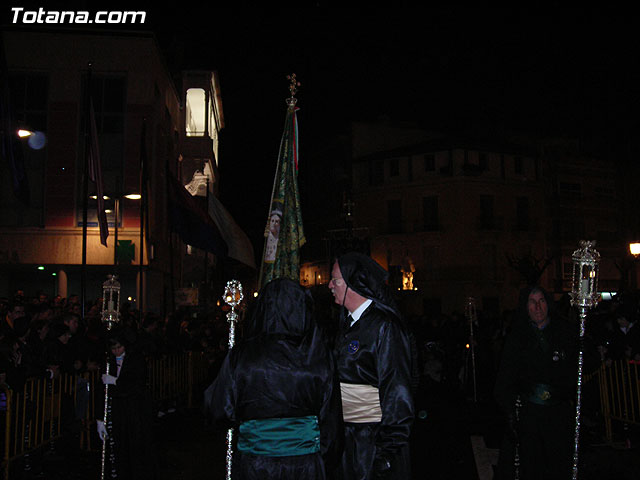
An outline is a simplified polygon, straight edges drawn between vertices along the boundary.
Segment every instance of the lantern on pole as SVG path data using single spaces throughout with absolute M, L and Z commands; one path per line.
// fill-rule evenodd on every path
M 117 280 L 117 275 L 108 275 L 107 280 L 103 284 L 103 295 L 102 316 L 102 320 L 106 325 L 108 330 L 111 330 L 113 325 L 119 322 L 120 294 L 120 284 Z
M 598 269 L 600 254 L 594 249 L 595 241 L 581 240 L 579 249 L 572 254 L 573 266 L 573 277 L 571 297 L 571 304 L 579 309 L 580 319 L 579 348 L 576 402 L 575 421 L 573 468 L 572 476 L 573 480 L 577 480 L 578 466 L 580 425 L 583 365 L 584 339 L 586 318 L 588 309 L 597 305 L 599 298 L 597 291 Z
M 116 275 L 108 275 L 106 280 L 103 284 L 103 301 L 101 318 L 108 331 L 112 329 L 114 325 L 118 323 L 120 314 L 119 310 L 120 306 L 120 284 L 117 280 Z M 106 428 L 109 433 L 110 451 L 113 457 L 114 451 L 113 437 L 111 433 L 110 413 L 111 407 L 109 400 L 109 384 L 105 384 L 103 421 Z M 104 480 L 105 476 L 106 444 L 104 440 L 102 451 L 102 459 L 101 478 Z M 110 363 L 107 358 L 105 373 L 110 375 Z
M 227 283 L 223 297 L 223 299 L 232 309 L 226 314 L 229 325 L 229 339 L 228 343 L 229 351 L 234 347 L 235 341 L 235 327 L 238 320 L 238 315 L 235 309 L 243 300 L 243 291 L 241 283 L 236 280 L 232 280 Z M 233 430 L 231 427 L 227 432 L 226 474 L 226 479 L 231 480 L 232 460 L 233 452 L 232 448 L 233 436 Z

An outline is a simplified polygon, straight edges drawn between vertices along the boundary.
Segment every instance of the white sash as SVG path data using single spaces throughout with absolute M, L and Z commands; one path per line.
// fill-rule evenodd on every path
M 380 422 L 382 417 L 378 388 L 369 385 L 357 384 L 350 384 L 340 383 L 344 421 L 350 423 L 367 423 Z

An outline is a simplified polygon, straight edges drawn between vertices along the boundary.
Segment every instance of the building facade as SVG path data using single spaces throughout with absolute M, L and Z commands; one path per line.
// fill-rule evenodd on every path
M 198 284 L 203 273 L 187 271 L 184 267 L 188 249 L 171 230 L 167 216 L 167 176 L 171 174 L 187 185 L 195 170 L 206 171 L 215 185 L 219 131 L 224 125 L 219 87 L 215 72 L 185 73 L 177 85 L 168 69 L 154 37 L 146 33 L 8 30 L 2 32 L 15 122 L 39 134 L 45 141 L 37 149 L 27 140 L 22 147 L 31 201 L 28 206 L 13 195 L 10 180 L 11 175 L 3 161 L 0 197 L 0 295 L 9 296 L 18 288 L 66 297 L 82 292 L 82 270 L 86 276 L 86 300 L 98 298 L 107 274 L 117 273 L 122 284 L 123 296 L 137 309 L 165 311 L 174 305 L 174 290 Z M 106 247 L 100 243 L 94 183 L 89 182 L 87 217 L 86 263 L 82 261 L 84 198 L 83 180 L 85 169 L 87 139 L 84 127 L 88 91 L 92 98 L 99 143 L 109 234 Z M 139 199 L 142 191 L 147 191 L 146 202 Z
M 351 184 L 348 192 L 349 228 L 341 228 L 333 243 L 362 243 L 364 234 L 370 255 L 389 270 L 391 285 L 396 289 L 406 315 L 426 315 L 464 313 L 469 297 L 473 298 L 478 311 L 495 316 L 516 306 L 520 289 L 528 283 L 538 282 L 561 298 L 571 290 L 572 255 L 582 239 L 595 240 L 602 257 L 600 268 L 600 290 L 606 292 L 620 291 L 620 273 L 616 267 L 628 256 L 628 245 L 622 235 L 616 233 L 621 221 L 621 192 L 616 188 L 617 172 L 613 163 L 581 152 L 576 142 L 530 136 L 493 137 L 490 141 L 459 136 L 453 137 L 411 126 L 364 122 L 354 124 L 352 133 Z M 316 286 L 328 273 L 331 259 L 303 264 L 301 280 Z

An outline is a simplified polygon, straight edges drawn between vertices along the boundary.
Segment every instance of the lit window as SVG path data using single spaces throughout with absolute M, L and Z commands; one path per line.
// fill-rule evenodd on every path
M 186 132 L 187 136 L 204 136 L 206 132 L 207 98 L 204 89 L 198 88 L 192 88 L 187 90 L 186 105 Z
M 413 290 L 414 288 L 413 281 L 414 273 L 411 271 L 405 271 L 403 268 L 402 272 L 403 276 L 402 281 L 402 289 L 405 290 Z

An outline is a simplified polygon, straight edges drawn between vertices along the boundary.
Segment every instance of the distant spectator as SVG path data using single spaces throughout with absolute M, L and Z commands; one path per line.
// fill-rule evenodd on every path
M 2 323 L 2 330 L 11 332 L 13 331 L 14 323 L 15 319 L 22 317 L 26 315 L 25 307 L 23 303 L 16 303 L 14 302 L 9 308 L 8 314 L 5 317 Z
M 147 314 L 144 319 L 142 324 L 142 328 L 139 330 L 136 345 L 137 350 L 146 357 L 152 357 L 157 356 L 160 351 L 158 343 L 158 335 L 160 318 L 153 314 Z
M 70 374 L 74 373 L 73 358 L 67 345 L 71 336 L 68 326 L 63 323 L 57 323 L 52 325 L 49 336 L 45 341 L 43 352 L 43 361 L 52 377 L 56 377 L 62 373 L 66 373 Z
M 4 373 L 4 383 L 14 390 L 18 392 L 22 391 L 27 377 L 25 367 L 22 362 L 22 354 L 20 350 L 21 343 L 15 334 L 9 333 L 0 340 L 0 373 Z

